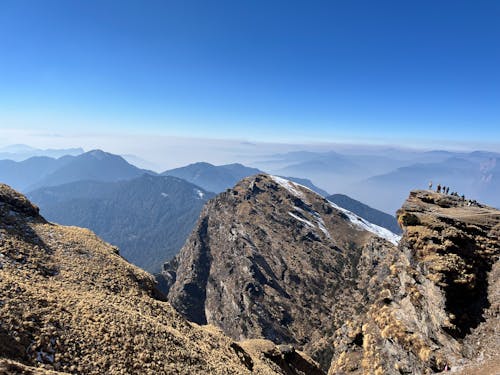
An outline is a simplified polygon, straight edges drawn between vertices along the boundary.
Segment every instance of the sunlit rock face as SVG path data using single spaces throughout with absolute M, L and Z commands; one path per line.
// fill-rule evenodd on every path
M 399 237 L 385 229 L 374 225 L 335 205 L 303 186 L 278 177 L 261 174 L 243 180 L 234 187 L 207 203 L 192 234 L 178 256 L 171 262 L 165 264 L 163 274 L 170 286 L 169 300 L 177 310 L 189 319 L 201 324 L 209 323 L 217 326 L 234 339 L 266 338 L 278 343 L 291 344 L 306 351 L 328 369 L 333 351 L 332 334 L 367 301 L 362 288 L 366 275 L 359 275 L 367 268 L 366 263 L 375 262 L 387 252 L 396 252 Z
M 350 373 L 398 374 L 403 373 L 431 374 L 449 369 L 466 374 L 480 373 L 493 374 L 496 362 L 498 365 L 499 329 L 499 274 L 498 257 L 500 250 L 500 212 L 496 209 L 454 196 L 425 191 L 413 191 L 398 212 L 398 220 L 404 231 L 397 253 L 391 253 L 374 267 L 377 283 L 366 289 L 369 301 L 360 312 L 349 319 L 336 333 L 334 341 L 335 352 L 329 374 Z

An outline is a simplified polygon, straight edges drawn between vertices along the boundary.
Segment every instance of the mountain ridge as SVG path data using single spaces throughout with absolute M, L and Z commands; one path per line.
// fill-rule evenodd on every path
M 346 311 L 332 317 L 332 305 L 359 296 L 356 288 L 339 289 L 341 279 L 346 284 L 355 284 L 356 262 L 363 249 L 370 246 L 395 247 L 391 242 L 374 234 L 374 226 L 367 230 L 366 222 L 336 206 L 309 189 L 279 177 L 262 174 L 242 179 L 233 189 L 220 194 L 205 205 L 195 228 L 185 245 L 173 260 L 165 264 L 162 274 L 165 282 L 169 300 L 177 310 L 189 319 L 200 324 L 215 324 L 234 339 L 259 338 L 295 345 L 310 354 L 328 370 L 332 350 L 326 339 L 331 335 L 329 322 L 334 319 L 340 322 L 350 314 Z M 378 234 L 389 234 L 387 230 L 378 227 Z M 392 241 L 396 235 L 388 235 Z
M 99 150 L 92 150 L 76 156 L 68 155 L 62 156 L 57 159 L 45 156 L 37 156 L 18 162 L 11 160 L 0 160 L 0 180 L 10 185 L 19 190 L 26 192 L 45 186 L 53 186 L 81 180 L 112 181 L 124 180 L 140 176 L 144 173 L 155 174 L 154 172 L 140 169 L 128 163 L 120 156 L 112 154 Z

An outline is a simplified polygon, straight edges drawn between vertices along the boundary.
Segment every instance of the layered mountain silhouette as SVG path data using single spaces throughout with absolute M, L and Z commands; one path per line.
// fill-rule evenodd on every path
M 76 156 L 85 152 L 82 148 L 54 149 L 41 149 L 22 144 L 14 144 L 16 145 L 11 145 L 0 148 L 0 160 L 4 159 L 8 159 L 17 161 L 21 161 L 32 157 L 39 156 L 44 156 L 53 158 L 57 158 L 68 155 Z
M 245 177 L 256 174 L 260 172 L 258 169 L 246 167 L 240 164 L 232 164 L 217 166 L 204 162 L 198 162 L 182 167 L 165 171 L 162 175 L 174 176 L 185 180 L 202 187 L 207 190 L 217 193 L 221 192 L 232 186 Z
M 16 162 L 11 160 L 0 160 L 0 180 L 22 191 L 28 191 L 45 186 L 54 186 L 71 182 L 84 180 L 107 181 L 116 181 L 129 179 L 140 176 L 144 173 L 155 173 L 140 169 L 126 162 L 122 157 L 99 150 L 94 150 L 75 156 L 67 155 L 57 159 L 46 157 L 34 157 L 20 162 Z
M 380 226 L 398 234 L 402 232 L 395 217 L 373 208 L 346 195 L 342 194 L 332 194 L 334 195 L 327 196 L 326 199 L 350 211 L 368 221 L 372 223 Z
M 158 293 L 151 275 L 119 257 L 117 248 L 105 243 L 89 230 L 51 224 L 38 214 L 38 208 L 8 186 L 0 184 L 0 374 L 182 374 L 246 374 L 319 375 L 323 374 L 311 359 L 292 348 L 277 346 L 267 340 L 251 340 L 235 342 L 213 327 L 193 325 L 181 317 Z
M 402 238 L 357 216 L 299 185 L 281 178 L 262 174 L 247 178 L 206 204 L 192 234 L 178 255 L 163 266 L 163 284 L 169 300 L 182 315 L 199 324 L 214 324 L 234 339 L 266 338 L 278 343 L 287 343 L 304 350 L 314 358 L 331 374 L 368 374 L 435 373 L 450 369 L 467 373 L 487 373 L 498 359 L 498 347 L 500 272 L 498 260 L 500 253 L 500 211 L 459 197 L 427 191 L 413 191 L 398 212 L 398 222 L 404 230 Z
M 400 202 L 406 198 L 408 191 L 417 187 L 426 189 L 430 180 L 434 181 L 434 186 L 438 184 L 449 186 L 454 191 L 482 201 L 496 207 L 500 207 L 500 198 L 495 192 L 500 190 L 496 167 L 500 159 L 500 153 L 483 151 L 465 152 L 455 152 L 439 150 L 425 151 L 401 149 L 357 147 L 343 152 L 295 152 L 267 156 L 267 160 L 256 163 L 258 167 L 279 175 L 296 175 L 310 179 L 328 191 L 346 194 L 369 205 L 392 215 L 399 207 Z
M 204 162 L 200 162 L 163 172 L 162 175 L 169 175 L 178 177 L 202 187 L 207 190 L 218 193 L 222 192 L 227 189 L 232 187 L 243 178 L 262 173 L 259 169 L 247 167 L 238 163 L 217 166 Z M 285 178 L 299 183 L 324 196 L 329 195 L 326 191 L 316 186 L 309 180 L 304 178 L 290 177 Z
M 455 191 L 468 197 L 474 197 L 500 208 L 500 197 L 496 192 L 500 188 L 499 171 L 498 166 L 500 158 L 484 158 L 484 154 L 478 153 L 470 155 L 466 158 L 453 157 L 437 163 L 420 163 L 400 168 L 387 174 L 372 177 L 361 183 L 362 191 L 361 196 L 374 202 L 378 206 L 389 206 L 392 213 L 398 208 L 394 200 L 403 199 L 412 186 L 425 186 L 429 181 L 433 181 L 434 187 L 438 184 L 450 187 L 450 192 Z M 369 197 L 369 191 L 377 192 L 376 196 Z M 353 187 L 353 192 L 357 193 L 357 189 Z
M 132 180 L 113 182 L 80 181 L 63 185 L 38 189 L 29 194 L 30 199 L 40 207 L 42 213 L 48 220 L 65 225 L 72 225 L 89 228 L 105 240 L 119 247 L 122 255 L 129 261 L 150 272 L 159 272 L 162 263 L 177 254 L 193 228 L 203 206 L 214 194 L 179 178 L 168 176 L 156 176 L 146 174 Z

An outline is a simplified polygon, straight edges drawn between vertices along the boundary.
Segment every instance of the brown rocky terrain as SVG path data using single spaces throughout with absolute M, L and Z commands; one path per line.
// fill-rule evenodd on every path
M 332 374 L 431 374 L 448 370 L 465 374 L 499 374 L 499 289 L 500 211 L 452 196 L 426 191 L 414 191 L 398 212 L 398 220 L 405 233 L 397 246 L 393 244 L 395 238 L 327 202 L 306 188 L 271 176 L 260 175 L 246 179 L 208 203 L 203 210 L 196 228 L 178 256 L 163 267 L 169 299 L 177 310 L 193 322 L 214 324 L 234 339 L 267 338 L 275 342 L 288 343 L 307 352 Z
M 467 374 L 498 374 L 500 370 L 499 353 L 500 344 L 499 331 L 500 284 L 498 258 L 500 251 L 500 210 L 466 201 L 457 197 L 426 191 L 414 191 L 398 212 L 398 220 L 405 231 L 397 252 L 384 259 L 366 273 L 372 275 L 368 280 L 366 291 L 370 301 L 360 313 L 348 320 L 336 333 L 334 358 L 329 374 L 359 373 L 382 374 L 430 374 L 447 370 Z
M 308 357 L 288 347 L 281 347 L 264 340 L 236 342 L 212 326 L 201 327 L 182 318 L 156 291 L 153 276 L 130 264 L 119 256 L 117 249 L 104 242 L 88 230 L 51 224 L 38 215 L 38 209 L 23 196 L 5 185 L 0 184 L 0 374 L 217 374 L 318 374 L 322 373 Z
M 192 234 L 178 256 L 164 267 L 163 275 L 170 287 L 169 300 L 175 308 L 190 320 L 202 324 L 210 323 L 217 326 L 234 339 L 265 338 L 278 343 L 291 344 L 309 353 L 327 369 L 332 355 L 331 337 L 339 326 L 359 310 L 367 299 L 358 287 L 360 259 L 367 263 L 365 254 L 395 252 L 397 246 L 366 229 L 375 229 L 393 241 L 398 237 L 379 227 L 370 226 L 306 188 L 283 179 L 262 174 L 244 179 L 233 188 L 207 203 Z

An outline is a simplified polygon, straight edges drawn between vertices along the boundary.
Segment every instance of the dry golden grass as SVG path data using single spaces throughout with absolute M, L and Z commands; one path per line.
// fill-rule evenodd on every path
M 27 374 L 43 374 L 47 371 L 92 374 L 247 374 L 251 372 L 234 348 L 234 342 L 216 330 L 204 329 L 185 320 L 167 303 L 154 298 L 156 294 L 152 276 L 127 262 L 117 254 L 117 249 L 104 242 L 88 230 L 74 227 L 64 227 L 47 223 L 36 215 L 36 211 L 24 197 L 0 184 L 0 359 L 0 373 L 16 366 Z M 261 366 L 252 373 L 261 374 L 275 374 L 288 373 L 265 358 L 256 360 Z

